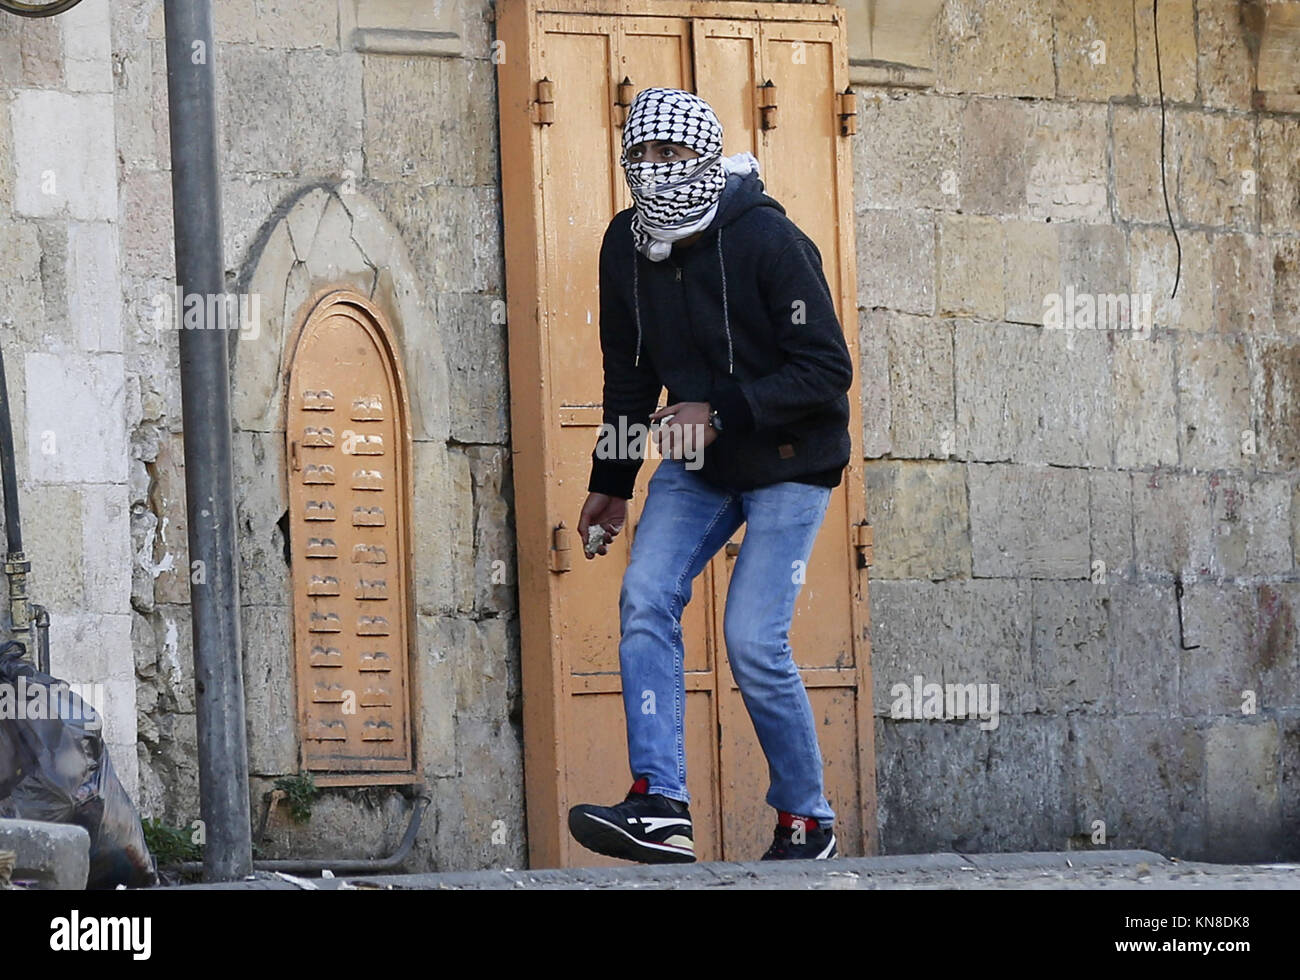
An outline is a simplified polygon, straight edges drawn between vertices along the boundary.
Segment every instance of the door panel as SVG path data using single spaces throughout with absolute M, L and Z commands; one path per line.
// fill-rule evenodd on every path
M 409 579 L 407 548 L 409 515 L 407 414 L 400 377 L 374 311 L 354 294 L 339 292 L 322 299 L 308 314 L 294 345 L 289 376 L 286 434 L 289 465 L 290 541 L 294 594 L 294 644 L 297 669 L 302 761 L 307 770 L 346 773 L 410 771 L 413 764 L 408 685 Z
M 499 75 L 518 537 L 530 847 L 534 865 L 609 863 L 573 844 L 567 832 L 566 809 L 576 802 L 620 799 L 629 779 L 618 654 L 618 593 L 655 461 L 643 466 L 625 529 L 601 560 L 586 561 L 574 530 L 601 421 L 602 376 L 599 337 L 598 252 L 607 224 L 630 200 L 619 165 L 625 76 L 633 93 L 651 85 L 692 89 L 711 102 L 723 121 L 727 154 L 749 150 L 759 158 L 767 188 L 817 243 L 852 349 L 855 345 L 849 146 L 838 134 L 835 95 L 847 71 L 838 8 L 811 5 L 565 0 L 563 12 L 550 12 L 545 0 L 500 0 L 497 31 L 511 53 Z M 864 517 L 859 461 L 836 493 L 808 569 L 791 639 L 819 721 L 829 794 L 839 809 L 842 849 L 850 855 L 870 847 L 875 815 L 864 575 L 854 561 L 850 526 Z M 688 780 L 700 859 L 753 859 L 765 848 L 773 820 L 763 801 L 767 785 L 766 764 L 721 651 L 723 607 L 732 560 L 723 551 L 701 573 L 683 619 L 687 697 Z M 757 85 L 768 77 L 778 85 L 777 129 L 761 129 Z M 554 92 L 548 122 L 538 103 L 537 81 L 546 78 Z

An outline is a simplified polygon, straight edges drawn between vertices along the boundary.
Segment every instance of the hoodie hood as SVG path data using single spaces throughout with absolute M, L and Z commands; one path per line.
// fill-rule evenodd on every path
M 707 230 L 720 229 L 733 222 L 741 216 L 756 207 L 772 207 L 782 214 L 786 213 L 782 205 L 764 192 L 763 182 L 756 172 L 752 171 L 744 174 L 730 174 L 727 178 L 726 183 L 719 201 L 717 214 Z

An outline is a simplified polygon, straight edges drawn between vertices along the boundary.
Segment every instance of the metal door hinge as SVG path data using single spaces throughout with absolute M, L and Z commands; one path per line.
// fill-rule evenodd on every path
M 767 79 L 759 88 L 759 102 L 761 125 L 761 130 L 768 130 L 775 129 L 777 125 L 777 87 L 771 79 Z
M 535 83 L 535 99 L 532 105 L 532 118 L 534 123 L 540 125 L 551 125 L 554 121 L 554 84 L 549 78 L 545 77 Z
M 864 522 L 853 526 L 853 545 L 857 552 L 857 566 L 860 570 L 873 566 L 874 527 Z
M 635 86 L 627 75 L 617 86 L 617 94 L 614 109 L 615 124 L 618 128 L 622 128 L 626 122 L 629 107 L 635 95 Z
M 559 573 L 571 570 L 572 562 L 573 532 L 562 522 L 552 530 L 552 542 L 549 557 L 549 567 L 551 571 Z
M 857 128 L 856 94 L 849 85 L 844 91 L 837 96 L 841 135 L 848 136 L 856 134 Z

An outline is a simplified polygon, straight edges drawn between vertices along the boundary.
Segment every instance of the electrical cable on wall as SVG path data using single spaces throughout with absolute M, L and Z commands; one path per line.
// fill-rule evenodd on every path
M 1153 27 L 1161 121 L 1160 148 L 1160 164 L 1162 191 L 1167 218 L 1176 246 L 1176 274 L 1171 299 L 1176 296 L 1181 274 L 1181 245 L 1173 218 L 1168 195 L 1166 169 L 1166 114 L 1161 65 L 1158 29 L 1158 0 L 1153 0 Z

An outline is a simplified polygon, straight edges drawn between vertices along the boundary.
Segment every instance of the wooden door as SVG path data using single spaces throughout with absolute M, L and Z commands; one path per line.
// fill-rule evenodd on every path
M 726 153 L 749 151 L 758 158 L 765 189 L 816 244 L 855 366 L 858 334 L 854 255 L 851 147 L 841 132 L 839 94 L 849 85 L 838 24 L 730 19 L 695 21 L 693 50 L 699 94 L 713 105 L 723 124 Z M 825 768 L 826 794 L 837 814 L 837 833 L 845 854 L 874 853 L 876 832 L 866 563 L 869 559 L 860 445 L 860 404 L 856 382 L 850 395 L 853 462 L 831 497 L 824 523 L 803 574 L 804 581 L 789 639 L 813 706 Z M 724 656 L 719 662 L 719 725 L 725 850 L 730 860 L 761 853 L 771 839 L 772 813 L 763 800 L 768 777 L 766 762 Z M 712 601 L 719 636 L 735 546 L 725 549 Z M 765 117 L 759 106 L 765 102 L 776 105 Z M 736 546 L 743 538 L 743 527 L 732 540 Z
M 653 461 L 640 474 L 626 532 L 603 558 L 588 563 L 573 530 L 583 499 L 601 416 L 601 358 L 598 334 L 598 253 L 606 225 L 630 200 L 618 166 L 626 93 L 658 85 L 698 90 L 722 114 L 729 152 L 751 147 L 762 158 L 784 152 L 787 144 L 757 134 L 755 76 L 766 70 L 759 60 L 738 76 L 719 70 L 722 60 L 701 55 L 702 27 L 752 31 L 751 53 L 761 59 L 764 44 L 791 43 L 763 17 L 792 17 L 792 29 L 820 39 L 831 69 L 802 82 L 802 95 L 815 83 L 830 115 L 845 56 L 834 9 L 761 4 L 744 7 L 745 20 L 702 20 L 728 5 L 568 0 L 555 11 L 534 0 L 506 0 L 499 11 L 498 38 L 504 45 L 499 80 L 523 665 L 527 798 L 532 865 L 606 864 L 567 836 L 566 810 L 578 801 L 611 802 L 621 797 L 629 780 L 618 656 L 618 593 Z M 865 630 L 865 574 L 857 570 L 849 522 L 863 520 L 860 465 L 855 465 L 847 488 L 839 490 L 817 552 L 794 634 L 796 644 L 826 644 L 801 656 L 818 714 L 830 719 L 822 745 L 838 795 L 854 813 L 843 813 L 846 854 L 874 846 L 874 788 Z M 761 814 L 767 774 L 754 778 L 756 742 L 724 662 L 721 624 L 728 560 L 721 553 L 701 575 L 684 619 L 688 783 L 700 860 L 756 858 L 755 839 L 771 833 L 772 813 Z M 830 194 L 793 193 L 809 223 L 791 211 L 822 249 L 836 299 L 853 314 L 850 177 L 847 140 L 807 125 L 792 129 L 786 140 L 819 138 L 813 173 L 829 175 Z M 758 837 L 741 829 L 759 801 Z M 775 176 L 793 185 L 795 169 L 782 165 Z M 837 617 L 817 627 L 812 619 Z

